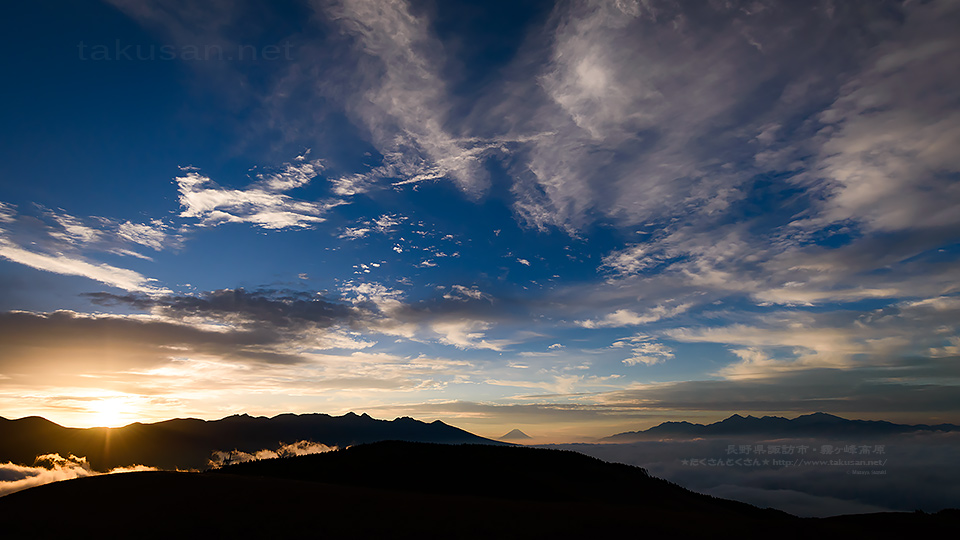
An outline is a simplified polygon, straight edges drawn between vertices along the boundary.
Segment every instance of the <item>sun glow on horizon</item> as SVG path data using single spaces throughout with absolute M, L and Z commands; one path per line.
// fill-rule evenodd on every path
M 88 408 L 89 427 L 120 427 L 136 421 L 135 408 L 132 404 L 132 400 L 126 397 L 118 396 L 111 396 L 98 399 L 91 402 Z

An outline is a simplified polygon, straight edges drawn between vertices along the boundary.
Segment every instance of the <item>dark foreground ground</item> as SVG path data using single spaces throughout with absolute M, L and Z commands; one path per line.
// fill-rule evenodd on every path
M 67 537 L 72 538 L 252 538 L 296 534 L 311 538 L 595 538 L 624 535 L 653 538 L 769 538 L 862 537 L 867 534 L 904 535 L 927 534 L 960 526 L 960 510 L 932 514 L 875 514 L 822 519 L 802 519 L 780 512 L 700 495 L 648 475 L 640 468 L 604 462 L 572 452 L 531 448 L 386 442 L 359 446 L 338 452 L 241 464 L 205 473 L 149 472 L 99 476 L 45 485 L 0 498 L 0 523 L 3 538 Z

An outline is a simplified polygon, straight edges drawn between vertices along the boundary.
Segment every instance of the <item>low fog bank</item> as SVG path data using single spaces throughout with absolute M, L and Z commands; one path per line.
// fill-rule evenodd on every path
M 135 465 L 114 468 L 104 472 L 97 471 L 92 468 L 86 457 L 79 457 L 72 454 L 64 457 L 56 453 L 38 455 L 33 465 L 25 465 L 9 462 L 0 464 L 0 497 L 25 489 L 54 482 L 104 474 L 112 474 L 128 472 L 155 471 L 161 469 L 144 465 Z M 245 452 L 237 450 L 213 452 L 209 462 L 210 468 L 217 468 L 233 463 L 264 459 L 312 454 L 331 451 L 338 448 L 308 441 L 299 441 L 291 444 L 282 445 L 275 449 L 264 449 L 254 452 Z
M 960 508 L 960 433 L 918 433 L 893 436 L 843 440 L 834 438 L 768 439 L 752 436 L 686 440 L 648 441 L 624 444 L 565 444 L 540 446 L 572 450 L 605 460 L 645 467 L 651 475 L 663 478 L 695 491 L 719 497 L 737 500 L 761 507 L 772 507 L 803 517 L 818 517 L 867 512 L 920 510 L 934 512 L 947 508 Z
M 250 453 L 237 450 L 225 451 L 215 451 L 209 462 L 210 468 L 219 468 L 231 464 L 257 460 L 314 454 L 337 450 L 337 446 L 331 446 L 304 440 L 292 444 L 282 445 L 275 450 L 265 449 Z
M 59 481 L 103 474 L 158 470 L 152 467 L 137 465 L 115 468 L 105 472 L 98 472 L 93 470 L 87 461 L 86 457 L 78 457 L 71 454 L 66 458 L 55 453 L 41 455 L 37 457 L 33 466 L 20 465 L 8 462 L 0 465 L 0 496 L 6 495 L 32 487 Z

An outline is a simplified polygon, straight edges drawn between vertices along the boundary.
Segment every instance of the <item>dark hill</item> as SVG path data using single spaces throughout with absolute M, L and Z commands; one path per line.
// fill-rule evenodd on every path
M 960 426 L 950 424 L 928 425 L 907 425 L 881 421 L 850 420 L 824 413 L 820 412 L 789 419 L 775 416 L 765 416 L 760 418 L 735 414 L 724 420 L 706 425 L 687 422 L 666 422 L 646 430 L 620 433 L 600 440 L 604 442 L 628 442 L 664 438 L 684 438 L 756 435 L 773 438 L 778 437 L 823 437 L 830 436 L 863 437 L 879 437 L 919 431 L 959 431 Z
M 783 513 L 701 495 L 647 475 L 641 468 L 607 463 L 572 452 L 532 448 L 473 445 L 458 446 L 385 442 L 322 454 L 239 464 L 206 473 L 155 472 L 97 476 L 41 486 L 0 498 L 0 516 L 6 537 L 137 538 L 205 537 L 229 538 L 275 537 L 298 533 L 314 538 L 340 537 L 363 538 L 598 538 L 623 535 L 657 538 L 768 538 L 860 537 L 882 531 L 891 535 L 930 534 L 940 527 L 957 527 L 957 513 L 863 515 L 823 520 L 801 519 Z M 522 491 L 503 486 L 522 485 Z
M 32 464 L 37 455 L 51 453 L 85 456 L 95 470 L 104 471 L 115 467 L 139 464 L 168 469 L 206 469 L 212 452 L 238 450 L 250 453 L 265 449 L 276 450 L 279 446 L 304 440 L 339 447 L 385 440 L 449 443 L 505 444 L 477 436 L 439 421 L 428 423 L 405 417 L 389 421 L 349 413 L 339 417 L 322 414 L 284 414 L 272 418 L 237 415 L 214 421 L 179 419 L 150 424 L 135 423 L 121 428 L 66 428 L 38 417 L 9 420 L 0 418 L 0 462 Z
M 486 445 L 449 445 L 386 441 L 320 454 L 240 463 L 219 469 L 210 473 L 295 479 L 334 484 L 445 494 L 475 495 L 546 501 L 563 501 L 631 503 L 653 506 L 672 505 L 698 511 L 719 511 L 750 514 L 760 511 L 746 504 L 699 495 L 661 479 L 651 477 L 640 467 L 607 462 L 572 451 L 524 447 L 494 447 Z

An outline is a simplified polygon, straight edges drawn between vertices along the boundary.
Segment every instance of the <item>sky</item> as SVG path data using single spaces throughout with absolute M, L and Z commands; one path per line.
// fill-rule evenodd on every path
M 365 412 L 376 418 L 438 419 L 488 437 L 519 428 L 541 442 L 570 442 L 650 427 L 666 420 L 715 421 L 734 413 L 794 416 L 819 410 L 846 417 L 919 423 L 960 422 L 960 36 L 960 3 L 949 0 L 894 2 L 461 1 L 285 0 L 277 1 L 40 0 L 3 6 L 0 104 L 0 417 L 39 415 L 68 426 L 114 426 L 179 417 Z

